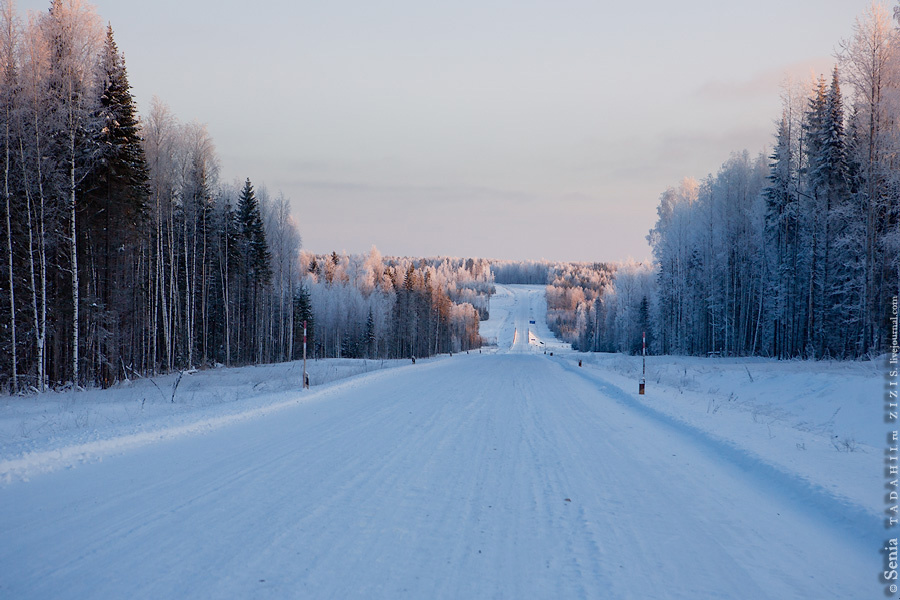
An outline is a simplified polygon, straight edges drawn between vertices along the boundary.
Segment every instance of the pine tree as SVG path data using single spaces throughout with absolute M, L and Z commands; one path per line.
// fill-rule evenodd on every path
M 812 177 L 818 187 L 824 188 L 833 198 L 846 193 L 847 161 L 844 126 L 844 115 L 843 102 L 840 88 L 838 67 L 834 67 L 830 86 L 824 100 L 820 121 L 813 167 Z
M 99 152 L 100 165 L 95 171 L 95 178 L 98 183 L 114 187 L 116 198 L 122 206 L 119 210 L 133 218 L 143 216 L 147 210 L 149 171 L 143 147 L 136 107 L 130 89 L 125 62 L 116 44 L 112 27 L 108 25 L 100 67 L 100 74 L 102 91 L 98 116 L 101 128 L 99 139 L 101 146 Z
M 377 348 L 377 340 L 376 336 L 374 315 L 372 310 L 370 307 L 365 327 L 364 342 L 365 354 L 366 358 L 372 358 L 375 356 Z
M 801 254 L 805 279 L 806 312 L 807 318 L 804 353 L 809 357 L 821 357 L 824 351 L 824 307 L 826 264 L 825 256 L 828 245 L 827 225 L 828 221 L 828 212 L 825 205 L 827 198 L 820 188 L 819 171 L 825 138 L 824 133 L 827 113 L 826 100 L 827 92 L 824 78 L 819 77 L 813 96 L 809 100 L 803 127 L 807 139 L 806 163 L 802 171 L 807 192 L 803 194 L 805 207 L 800 212 L 809 216 L 803 223 L 801 246 L 805 251 Z
M 237 211 L 237 219 L 240 226 L 247 274 L 255 284 L 264 285 L 269 283 L 272 275 L 271 264 L 271 255 L 267 245 L 265 232 L 257 199 L 249 177 L 245 183 L 240 195 Z
M 827 233 L 825 255 L 825 273 L 823 301 L 824 337 L 823 343 L 826 353 L 843 358 L 851 345 L 849 333 L 854 317 L 848 313 L 857 307 L 850 285 L 853 274 L 854 252 L 847 234 L 856 216 L 849 190 L 849 172 L 844 124 L 844 113 L 838 69 L 835 65 L 825 104 L 825 120 L 821 134 L 821 146 L 814 178 L 826 197 L 825 208 Z
M 641 300 L 638 311 L 638 331 L 635 333 L 640 335 L 640 340 L 635 339 L 634 350 L 634 354 L 641 354 L 643 349 L 644 341 L 644 336 L 646 336 L 646 343 L 648 348 L 652 341 L 650 322 L 650 306 L 648 297 L 644 295 Z
M 98 90 L 100 94 L 91 141 L 94 155 L 93 167 L 81 186 L 82 194 L 79 231 L 83 258 L 84 284 L 92 310 L 89 319 L 97 342 L 90 344 L 88 359 L 95 382 L 105 386 L 117 378 L 115 372 L 121 363 L 120 357 L 123 352 L 130 359 L 131 352 L 121 332 L 130 328 L 137 309 L 135 291 L 138 282 L 130 280 L 133 270 L 129 265 L 134 262 L 149 209 L 149 168 L 145 157 L 136 107 L 131 93 L 124 61 L 115 42 L 112 27 L 108 26 L 98 69 Z
M 240 237 L 240 248 L 243 283 L 237 305 L 241 308 L 240 328 L 238 332 L 239 357 L 244 362 L 257 361 L 261 360 L 263 289 L 270 283 L 272 275 L 271 256 L 266 240 L 265 231 L 257 199 L 252 185 L 248 177 L 240 193 L 236 216 Z
M 852 259 L 843 243 L 853 210 L 850 205 L 847 152 L 844 128 L 844 113 L 837 66 L 835 67 L 829 88 L 825 90 L 824 79 L 820 79 L 815 96 L 811 99 L 806 128 L 808 135 L 807 181 L 812 203 L 813 233 L 810 297 L 810 324 L 809 339 L 816 356 L 833 355 L 843 356 L 847 352 L 848 340 L 844 328 L 847 307 L 856 303 L 849 296 L 846 285 L 850 276 L 847 262 Z
M 302 359 L 303 345 L 303 330 L 304 322 L 306 322 L 307 334 L 307 351 L 308 357 L 315 347 L 315 339 L 314 334 L 315 326 L 315 322 L 309 290 L 302 284 L 298 289 L 293 301 L 294 305 L 293 335 L 294 339 L 293 345 L 294 353 L 293 360 Z
M 798 212 L 797 197 L 794 188 L 795 175 L 793 171 L 794 159 L 792 147 L 790 118 L 785 111 L 779 124 L 773 153 L 770 157 L 769 185 L 764 191 L 767 202 L 765 219 L 767 243 L 773 248 L 771 273 L 774 296 L 772 300 L 773 312 L 772 334 L 773 353 L 780 358 L 793 357 L 798 350 L 794 345 L 793 333 L 796 329 L 793 287 L 796 280 Z

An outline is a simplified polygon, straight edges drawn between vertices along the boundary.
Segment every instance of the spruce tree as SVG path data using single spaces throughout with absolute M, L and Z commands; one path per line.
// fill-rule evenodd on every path
M 638 311 L 638 330 L 635 334 L 641 337 L 635 340 L 634 350 L 634 354 L 642 354 L 645 341 L 648 349 L 652 341 L 651 336 L 650 305 L 648 297 L 644 295 L 641 300 Z
M 259 346 L 262 315 L 262 290 L 269 284 L 272 275 L 271 260 L 257 199 L 252 185 L 248 177 L 240 193 L 236 216 L 238 230 L 243 284 L 236 299 L 240 312 L 238 321 L 240 329 L 237 331 L 239 360 L 246 362 L 260 359 Z
M 124 59 L 119 52 L 111 26 L 108 26 L 100 66 L 101 90 L 100 105 L 98 113 L 100 130 L 98 138 L 99 162 L 93 173 L 94 186 L 108 186 L 107 196 L 114 194 L 119 213 L 131 219 L 127 224 L 132 225 L 135 219 L 145 216 L 149 194 L 149 170 L 143 147 L 139 121 L 128 78 Z
M 149 170 L 143 148 L 137 111 L 130 89 L 125 64 L 116 44 L 112 28 L 108 25 L 97 73 L 99 98 L 91 138 L 95 159 L 88 175 L 82 184 L 81 221 L 79 236 L 82 240 L 84 278 L 91 312 L 89 319 L 104 331 L 99 345 L 92 346 L 88 365 L 96 383 L 105 386 L 122 374 L 117 372 L 122 362 L 119 357 L 131 358 L 125 332 L 131 327 L 133 315 L 140 310 L 135 289 L 137 282 L 128 280 L 148 212 L 149 192 Z
M 253 187 L 249 178 L 245 182 L 240 195 L 236 216 L 239 223 L 243 246 L 242 250 L 245 260 L 246 273 L 254 284 L 265 285 L 269 283 L 272 275 L 271 264 L 271 256 L 266 239 L 265 231 L 258 204 Z
M 376 353 L 376 345 L 377 341 L 376 336 L 374 315 L 371 307 L 369 310 L 365 329 L 364 338 L 365 358 L 373 358 Z
M 823 102 L 818 101 L 815 106 L 817 128 L 813 133 L 816 137 L 811 154 L 811 178 L 816 189 L 827 195 L 831 203 L 839 197 L 847 194 L 847 157 L 844 126 L 844 114 L 842 97 L 840 89 L 838 68 L 834 68 L 831 83 Z
M 792 308 L 794 301 L 792 290 L 796 275 L 797 196 L 794 192 L 793 154 L 791 144 L 790 120 L 787 114 L 783 114 L 778 128 L 774 150 L 770 158 L 769 186 L 764 190 L 766 204 L 765 225 L 767 242 L 774 251 L 771 268 L 774 293 L 773 352 L 780 358 L 786 358 L 794 355 L 795 351 L 791 337 L 795 312 Z
M 805 203 L 800 213 L 807 214 L 809 218 L 804 220 L 801 241 L 803 270 L 806 275 L 804 285 L 806 294 L 805 302 L 808 307 L 805 329 L 805 354 L 809 357 L 821 357 L 824 351 L 824 304 L 828 240 L 828 222 L 827 197 L 821 188 L 820 173 L 821 158 L 825 139 L 824 133 L 827 115 L 826 102 L 827 91 L 824 78 L 820 77 L 813 95 L 809 100 L 803 128 L 807 139 L 806 162 L 802 172 L 806 190 L 802 195 Z
M 850 163 L 843 104 L 838 70 L 835 66 L 825 104 L 825 118 L 821 132 L 820 150 L 814 175 L 818 185 L 827 199 L 826 203 L 829 246 L 826 250 L 827 276 L 825 283 L 825 307 L 826 351 L 832 355 L 841 357 L 856 353 L 862 333 L 861 305 L 864 282 L 864 231 L 859 227 L 866 220 L 860 206 L 853 194 L 853 169 Z
M 305 286 L 301 284 L 293 300 L 294 304 L 294 312 L 293 328 L 294 344 L 293 342 L 294 354 L 293 359 L 301 359 L 303 356 L 303 325 L 305 320 L 307 328 L 307 356 L 314 356 L 315 341 L 314 332 L 314 324 L 315 322 L 310 295 L 308 290 Z

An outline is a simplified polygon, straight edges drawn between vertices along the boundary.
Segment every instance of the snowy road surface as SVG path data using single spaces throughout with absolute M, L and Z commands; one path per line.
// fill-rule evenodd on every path
M 559 347 L 541 322 L 543 296 L 524 287 L 496 297 L 498 353 L 466 355 L 370 375 L 269 414 L 198 434 L 161 441 L 91 463 L 0 485 L 0 598 L 606 598 L 763 599 L 876 597 L 882 564 L 869 539 L 808 509 L 805 496 L 771 484 L 715 452 L 708 444 L 628 404 L 543 352 L 540 341 Z

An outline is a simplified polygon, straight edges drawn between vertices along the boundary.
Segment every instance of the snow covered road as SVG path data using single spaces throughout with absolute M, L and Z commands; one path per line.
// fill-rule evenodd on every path
M 618 400 L 587 378 L 543 354 L 541 346 L 522 347 L 520 335 L 514 352 L 466 355 L 371 375 L 261 417 L 135 449 L 99 462 L 8 483 L 0 491 L 0 598 L 734 598 L 759 599 L 875 597 L 881 562 L 867 541 L 810 513 L 790 489 L 774 491 L 697 439 Z M 538 297 L 519 294 L 504 311 L 500 348 L 512 344 L 509 326 L 525 332 Z

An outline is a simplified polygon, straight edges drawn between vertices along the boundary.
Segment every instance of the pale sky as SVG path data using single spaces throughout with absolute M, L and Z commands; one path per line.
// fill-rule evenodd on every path
M 869 5 L 869 0 L 644 1 L 350 0 L 214 0 L 96 0 L 100 18 L 112 24 L 142 114 L 155 94 L 168 104 L 180 120 L 206 122 L 220 156 L 223 181 L 250 179 L 290 198 L 306 250 L 364 252 L 375 244 L 383 254 L 595 261 L 650 257 L 645 235 L 655 223 L 658 195 L 687 176 L 702 178 L 718 169 L 732 151 L 758 152 L 771 144 L 775 119 L 780 116 L 779 82 L 789 73 L 801 78 L 830 71 L 840 40 L 850 36 L 854 19 Z M 18 0 L 19 12 L 47 9 L 50 0 Z

